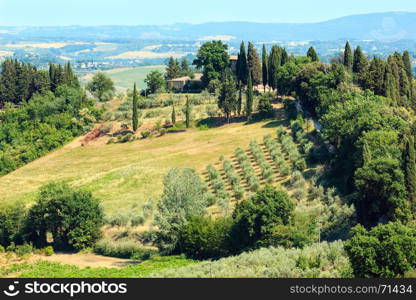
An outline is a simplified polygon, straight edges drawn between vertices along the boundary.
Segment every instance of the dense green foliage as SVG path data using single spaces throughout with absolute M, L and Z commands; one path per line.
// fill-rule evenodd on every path
M 158 71 L 151 71 L 146 77 L 144 81 L 145 82 L 147 86 L 147 90 L 149 94 L 153 94 L 161 91 L 165 88 L 166 84 L 165 78 L 164 77 L 162 73 Z
M 217 220 L 212 220 L 206 217 L 192 217 L 187 224 L 180 229 L 180 235 L 179 248 L 181 252 L 187 254 L 190 258 L 199 259 L 217 259 L 229 255 L 229 240 L 230 230 L 233 223 L 231 218 L 221 218 Z
M 107 101 L 111 100 L 114 96 L 115 89 L 113 81 L 105 74 L 101 72 L 97 72 L 99 73 L 95 74 L 91 82 L 88 83 L 86 87 L 89 92 L 100 101 Z
M 246 252 L 237 256 L 225 258 L 213 262 L 207 261 L 185 267 L 153 272 L 149 277 L 184 278 L 234 278 L 238 277 L 245 278 L 335 278 L 352 277 L 350 265 L 347 257 L 343 249 L 342 242 L 324 243 L 312 245 L 303 249 L 286 249 L 281 247 L 275 248 L 264 248 L 250 252 Z
M 25 239 L 31 242 L 38 247 L 44 247 L 47 243 L 47 234 L 51 233 L 53 240 L 53 245 L 55 249 L 59 249 L 80 250 L 88 247 L 92 247 L 101 235 L 101 227 L 103 223 L 103 213 L 99 201 L 93 197 L 91 193 L 83 190 L 74 190 L 64 183 L 51 183 L 41 188 L 35 205 L 29 210 L 25 225 Z
M 0 278 L 12 274 L 19 274 L 18 277 L 23 278 L 138 278 L 149 277 L 151 272 L 160 272 L 167 269 L 173 269 L 183 267 L 195 263 L 194 261 L 178 256 L 163 257 L 155 256 L 150 259 L 140 263 L 134 264 L 121 268 L 81 268 L 74 266 L 45 261 L 41 261 L 33 264 L 14 264 L 0 271 Z
M 47 91 L 44 95 L 36 94 L 27 102 L 23 102 L 17 107 L 7 104 L 3 111 L 0 112 L 0 175 L 4 175 L 33 160 L 61 146 L 65 143 L 89 129 L 94 123 L 99 116 L 99 112 L 93 107 L 94 102 L 88 99 L 83 91 L 77 88 L 73 88 L 66 86 L 60 86 L 56 89 L 55 94 Z
M 155 216 L 154 223 L 159 229 L 158 234 L 157 245 L 163 253 L 171 253 L 177 251 L 180 228 L 188 222 L 191 217 L 200 216 L 205 214 L 207 203 L 207 191 L 206 187 L 193 169 L 172 169 L 166 176 L 164 182 L 164 189 L 162 197 L 158 204 L 158 211 Z
M 227 45 L 220 41 L 211 41 L 203 44 L 199 49 L 195 59 L 193 63 L 198 69 L 202 69 L 203 74 L 202 81 L 204 87 L 207 87 L 211 80 L 219 80 L 226 69 L 230 67 L 229 54 L 227 53 L 228 47 Z
M 65 65 L 65 66 L 50 64 L 49 71 L 38 70 L 33 66 L 29 64 L 10 59 L 6 59 L 1 65 L 0 80 L 0 109 L 7 103 L 18 104 L 29 100 L 36 94 L 43 94 L 49 91 L 55 92 L 59 86 L 66 85 L 75 88 L 79 88 L 79 83 L 77 78 L 74 74 L 70 64 Z
M 355 276 L 359 278 L 372 278 L 376 277 L 391 278 L 401 276 L 406 272 L 416 267 L 416 228 L 414 225 L 406 227 L 400 223 L 391 223 L 375 227 L 368 231 L 360 225 L 352 229 L 352 236 L 350 240 L 346 242 L 345 249 L 350 259 Z
M 268 245 L 268 240 L 272 233 L 273 227 L 277 225 L 288 225 L 293 217 L 294 204 L 285 191 L 281 190 L 277 190 L 271 186 L 267 186 L 259 191 L 250 198 L 250 200 L 244 201 L 238 204 L 233 214 L 236 223 L 233 228 L 233 239 L 234 247 L 238 249 L 251 249 L 260 246 Z

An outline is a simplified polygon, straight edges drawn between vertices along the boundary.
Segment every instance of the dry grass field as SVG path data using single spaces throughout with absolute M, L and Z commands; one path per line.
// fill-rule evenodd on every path
M 247 147 L 248 141 L 255 138 L 260 141 L 263 136 L 269 133 L 274 133 L 276 125 L 272 122 L 268 121 L 248 124 L 242 123 L 234 123 L 207 130 L 191 129 L 185 132 L 177 133 L 170 133 L 162 137 L 158 137 L 121 144 L 113 144 L 107 145 L 99 140 L 86 146 L 82 147 L 79 138 L 64 147 L 21 168 L 5 176 L 0 179 L 0 203 L 7 203 L 19 201 L 30 203 L 35 198 L 38 188 L 50 181 L 63 180 L 75 186 L 84 187 L 90 190 L 102 200 L 106 212 L 128 211 L 134 205 L 138 205 L 161 195 L 163 188 L 163 178 L 170 168 L 177 167 L 192 167 L 203 173 L 208 163 L 215 163 L 220 155 L 231 155 L 236 147 Z

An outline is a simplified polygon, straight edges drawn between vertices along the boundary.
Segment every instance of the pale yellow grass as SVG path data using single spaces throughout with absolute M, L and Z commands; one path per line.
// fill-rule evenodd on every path
M 153 58 L 166 58 L 170 57 L 179 58 L 184 56 L 188 53 L 168 52 L 162 52 L 160 53 L 148 51 L 128 51 L 115 56 L 111 56 L 107 58 L 112 59 L 143 59 L 148 58 L 146 59 Z
M 67 43 L 20 43 L 18 44 L 7 44 L 6 47 L 8 48 L 17 49 L 29 47 L 36 48 L 48 49 L 51 48 L 60 48 L 64 47 L 68 45 Z
M 214 129 L 203 131 L 195 129 L 182 133 L 168 134 L 162 137 L 136 141 L 131 143 L 104 145 L 100 144 L 82 147 L 78 140 L 1 178 L 0 179 L 0 203 L 9 203 L 21 200 L 27 203 L 33 201 L 39 187 L 50 181 L 64 180 L 75 186 L 81 186 L 90 189 L 98 198 L 102 199 L 105 210 L 109 212 L 130 211 L 133 204 L 140 204 L 151 199 L 156 199 L 161 195 L 163 188 L 163 178 L 170 168 L 177 167 L 190 167 L 195 168 L 202 173 L 207 164 L 217 161 L 221 154 L 232 154 L 236 147 L 246 147 L 251 138 L 260 138 L 276 129 L 272 126 L 265 126 L 268 122 L 260 122 L 248 125 L 241 123 L 230 124 Z

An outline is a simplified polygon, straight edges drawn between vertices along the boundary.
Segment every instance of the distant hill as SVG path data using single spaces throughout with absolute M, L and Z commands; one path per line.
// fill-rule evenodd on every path
M 178 24 L 162 26 L 78 26 L 52 27 L 0 27 L 0 39 L 56 38 L 94 40 L 143 39 L 202 40 L 217 37 L 225 39 L 263 41 L 291 41 L 320 40 L 324 41 L 341 39 L 364 40 L 395 41 L 405 39 L 416 40 L 416 13 L 410 12 L 388 12 L 359 15 L 354 15 L 318 23 L 299 24 L 279 23 L 226 22 L 197 24 Z

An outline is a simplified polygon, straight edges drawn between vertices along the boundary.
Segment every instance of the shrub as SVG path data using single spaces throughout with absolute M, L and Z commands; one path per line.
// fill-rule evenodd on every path
M 295 168 L 301 171 L 303 171 L 307 168 L 307 164 L 305 159 L 297 159 L 299 160 L 295 161 L 295 165 L 294 163 Z
M 273 107 L 269 97 L 267 96 L 262 96 L 260 99 L 257 107 L 258 111 L 263 118 L 269 117 L 273 115 Z
M 180 229 L 180 250 L 188 256 L 194 259 L 217 259 L 221 257 L 229 255 L 228 247 L 229 235 L 232 224 L 232 218 L 222 218 L 215 220 L 205 217 L 194 217 L 187 224 Z
M 107 123 L 103 125 L 100 130 L 102 134 L 107 134 L 112 130 L 113 126 L 111 123 Z
M 165 128 L 161 128 L 159 132 L 160 136 L 164 136 L 167 132 L 167 129 Z
M 292 195 L 295 199 L 300 200 L 305 199 L 307 195 L 307 193 L 306 189 L 302 188 L 296 188 L 298 189 L 294 190 Z
M 123 213 L 120 213 L 112 216 L 106 217 L 105 222 L 109 225 L 113 227 L 123 227 L 127 226 L 130 220 L 130 218 L 127 214 Z
M 103 212 L 99 201 L 93 197 L 90 192 L 80 189 L 74 189 L 63 183 L 57 183 L 53 182 L 41 188 L 35 204 L 29 211 L 25 229 L 27 239 L 35 245 L 41 247 L 46 244 L 47 236 L 47 232 L 52 232 L 54 249 L 69 249 L 80 250 L 92 246 L 101 237 L 101 227 L 103 223 Z
M 130 259 L 139 259 L 144 260 L 149 258 L 153 255 L 157 254 L 156 250 L 144 248 L 139 244 L 133 241 L 128 240 L 126 241 L 115 241 L 108 239 L 103 239 L 98 241 L 94 247 L 94 252 L 100 255 L 114 257 Z
M 141 133 L 142 138 L 144 139 L 148 138 L 151 134 L 151 131 L 147 130 L 143 131 Z
M 42 249 L 41 250 L 42 253 L 46 256 L 52 256 L 54 254 L 54 250 L 52 246 L 48 246 Z
M 0 253 L 5 253 L 6 250 L 5 249 L 1 244 L 0 246 Z
M 32 244 L 24 243 L 23 245 L 19 245 L 15 246 L 14 253 L 19 257 L 23 257 L 21 256 L 27 255 L 32 253 L 34 249 Z
M 139 216 L 133 217 L 131 220 L 131 225 L 135 227 L 140 226 L 141 226 L 145 223 L 145 219 L 146 220 L 144 216 L 140 215 Z
M 233 189 L 234 193 L 234 197 L 238 200 L 241 200 L 243 198 L 245 190 L 244 192 L 244 189 L 240 186 L 235 186 Z

